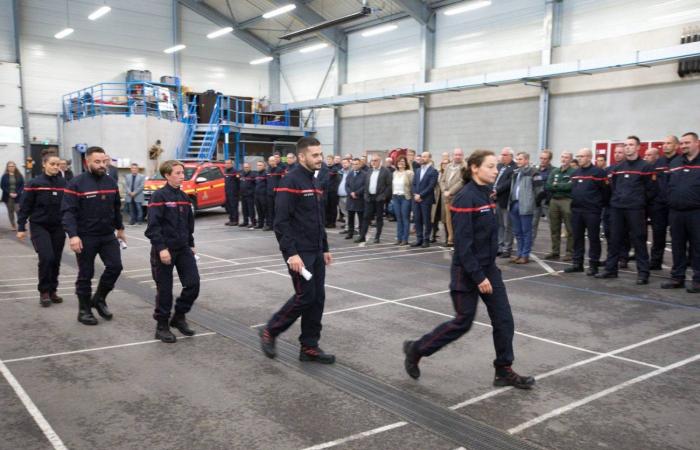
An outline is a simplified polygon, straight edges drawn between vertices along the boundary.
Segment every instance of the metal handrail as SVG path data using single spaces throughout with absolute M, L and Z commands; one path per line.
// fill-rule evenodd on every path
M 216 145 L 218 138 L 220 122 L 220 114 L 221 110 L 220 105 L 220 96 L 219 96 L 212 112 L 205 135 L 202 142 L 198 156 L 199 160 L 208 159 L 212 159 L 214 151 L 216 150 Z
M 152 116 L 173 120 L 186 121 L 182 111 L 182 91 L 179 84 L 158 83 L 142 81 L 130 81 L 128 82 L 110 82 L 100 83 L 63 95 L 62 100 L 63 117 L 64 121 L 72 121 L 91 117 L 107 115 L 124 115 L 128 116 L 137 115 Z
M 184 158 L 188 156 L 188 151 L 190 146 L 198 123 L 197 112 L 197 96 L 194 95 L 188 106 L 187 116 L 185 120 L 186 125 L 179 145 L 176 152 L 178 158 Z

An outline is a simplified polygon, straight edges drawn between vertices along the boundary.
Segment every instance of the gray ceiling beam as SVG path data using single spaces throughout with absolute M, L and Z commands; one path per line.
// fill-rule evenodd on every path
M 302 1 L 295 1 L 296 8 L 288 13 L 290 15 L 306 25 L 309 26 L 328 20 L 328 19 L 320 15 Z M 316 34 L 324 41 L 334 46 L 343 48 L 343 33 L 335 27 L 319 30 Z M 288 0 L 268 0 L 278 6 L 285 6 L 291 2 Z
M 239 29 L 239 25 L 229 17 L 201 1 L 195 0 L 178 0 L 180 4 L 184 6 L 215 24 L 223 28 L 229 26 L 234 28 L 233 34 L 240 39 L 263 54 L 268 55 L 272 54 L 272 50 L 268 43 L 248 31 Z
M 433 10 L 421 0 L 394 0 L 399 6 L 422 26 L 430 26 L 430 19 L 433 14 Z

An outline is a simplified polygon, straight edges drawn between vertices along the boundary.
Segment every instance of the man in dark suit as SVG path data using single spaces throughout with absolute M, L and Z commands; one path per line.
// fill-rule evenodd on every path
M 432 223 L 431 216 L 432 205 L 435 203 L 435 195 L 434 190 L 438 180 L 439 173 L 433 166 L 430 152 L 422 152 L 420 163 L 420 168 L 415 172 L 412 189 L 414 194 L 414 219 L 416 231 L 416 242 L 410 246 L 428 248 L 430 239 Z
M 374 243 L 379 243 L 383 224 L 383 215 L 384 205 L 387 198 L 391 198 L 392 180 L 391 172 L 385 167 L 381 166 L 381 159 L 377 154 L 371 157 L 371 168 L 366 176 L 364 186 L 364 212 L 361 226 L 360 235 L 354 242 L 365 242 L 370 222 L 374 217 L 376 224 L 376 233 L 374 239 Z
M 112 164 L 113 160 L 112 159 L 109 155 L 106 155 L 108 159 L 107 160 L 107 175 L 108 175 L 118 182 L 119 180 L 119 172 L 117 167 L 113 165 Z
M 513 234 L 508 210 L 511 186 L 511 181 L 516 165 L 513 159 L 513 151 L 510 147 L 502 148 L 500 162 L 498 165 L 498 174 L 493 189 L 491 198 L 496 201 L 496 209 L 498 228 L 498 254 L 503 258 L 510 258 L 513 244 Z
M 358 226 L 362 219 L 364 208 L 364 200 L 365 180 L 366 174 L 361 169 L 361 161 L 358 157 L 352 160 L 352 170 L 348 175 L 346 179 L 347 205 L 347 210 L 348 214 L 347 221 L 348 230 L 345 239 L 352 239 L 354 232 L 354 228 L 355 216 L 358 216 Z

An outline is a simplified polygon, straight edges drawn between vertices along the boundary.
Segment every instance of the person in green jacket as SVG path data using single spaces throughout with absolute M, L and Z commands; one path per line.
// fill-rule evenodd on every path
M 546 259 L 560 259 L 561 234 L 561 226 L 563 221 L 567 234 L 566 254 L 563 261 L 571 261 L 573 252 L 573 238 L 571 220 L 571 200 L 572 182 L 571 177 L 575 169 L 570 165 L 573 157 L 571 152 L 563 152 L 560 159 L 561 165 L 559 168 L 554 168 L 549 175 L 546 185 L 547 191 L 551 193 L 551 198 L 549 206 L 549 218 L 551 234 L 551 253 L 545 256 Z

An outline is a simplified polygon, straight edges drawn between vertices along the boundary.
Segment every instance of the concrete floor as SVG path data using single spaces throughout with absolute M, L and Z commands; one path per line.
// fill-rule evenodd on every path
M 539 378 L 534 391 L 492 388 L 493 349 L 487 314 L 481 304 L 473 330 L 462 339 L 421 363 L 423 377 L 415 382 L 403 371 L 402 340 L 418 337 L 453 314 L 447 289 L 451 251 L 438 246 L 420 250 L 392 247 L 394 226 L 389 223 L 380 245 L 357 246 L 328 229 L 335 264 L 327 269 L 327 298 L 322 347 L 337 354 L 339 365 L 368 376 L 382 384 L 502 430 L 536 446 L 555 449 L 700 449 L 700 389 L 697 374 L 700 369 L 700 296 L 657 288 L 666 272 L 655 272 L 650 286 L 636 287 L 634 272 L 622 272 L 618 280 L 594 280 L 582 274 L 562 275 L 566 263 L 547 261 L 521 266 L 501 263 L 516 323 L 516 370 Z M 315 378 L 300 366 L 267 359 L 252 345 L 217 334 L 194 322 L 198 335 L 169 346 L 153 340 L 152 307 L 143 295 L 153 289 L 143 226 L 128 226 L 129 248 L 122 253 L 125 270 L 109 300 L 116 319 L 88 328 L 76 322 L 75 259 L 65 252 L 60 291 L 66 302 L 43 310 L 37 303 L 34 251 L 14 238 L 3 215 L 0 226 L 0 254 L 4 255 L 0 277 L 0 326 L 3 331 L 0 343 L 0 449 L 93 448 L 138 449 L 296 449 L 319 448 L 372 449 L 455 449 L 461 445 L 432 429 L 406 422 L 399 412 Z M 218 209 L 198 215 L 196 238 L 203 287 L 195 308 L 252 327 L 260 326 L 291 295 L 292 287 L 272 233 L 222 226 L 226 216 Z M 542 257 L 548 249 L 549 235 L 543 222 L 534 254 Z M 280 338 L 296 345 L 298 324 Z

